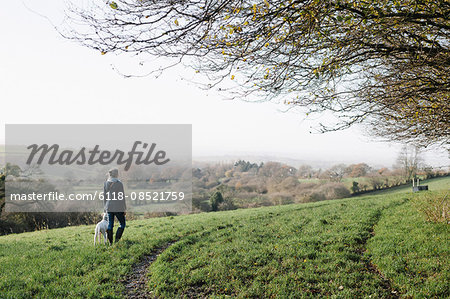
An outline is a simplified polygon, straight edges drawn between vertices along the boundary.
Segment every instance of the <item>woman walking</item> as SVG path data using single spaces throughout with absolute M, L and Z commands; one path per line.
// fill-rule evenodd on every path
M 115 242 L 119 241 L 124 231 L 126 223 L 125 218 L 126 206 L 124 188 L 122 182 L 118 178 L 119 173 L 118 169 L 114 168 L 109 171 L 109 176 L 108 180 L 104 184 L 104 209 L 107 214 L 108 212 L 108 220 L 107 237 L 110 244 L 114 243 L 113 242 L 113 237 L 114 217 L 117 217 L 120 225 L 116 232 Z

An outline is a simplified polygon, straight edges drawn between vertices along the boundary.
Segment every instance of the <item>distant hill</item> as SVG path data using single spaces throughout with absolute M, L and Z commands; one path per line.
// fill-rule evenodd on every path
M 342 161 L 318 160 L 298 159 L 278 156 L 272 155 L 255 155 L 244 154 L 240 155 L 204 156 L 194 156 L 193 161 L 194 167 L 196 164 L 219 163 L 232 163 L 239 160 L 244 160 L 249 161 L 253 163 L 269 162 L 270 161 L 283 163 L 297 168 L 302 165 L 309 165 L 317 169 L 321 168 L 324 169 L 329 168 L 334 165 L 341 163 L 350 164 L 346 161 Z

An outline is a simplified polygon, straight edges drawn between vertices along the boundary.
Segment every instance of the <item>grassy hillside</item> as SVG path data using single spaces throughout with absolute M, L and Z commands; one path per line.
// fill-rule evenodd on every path
M 73 227 L 0 237 L 0 297 L 26 298 L 31 297 L 123 297 L 124 286 L 121 282 L 143 255 L 150 253 L 170 242 L 174 242 L 150 266 L 148 286 L 153 295 L 161 297 L 226 296 L 251 297 L 328 296 L 345 298 L 362 297 L 383 298 L 400 295 L 423 297 L 449 297 L 449 232 L 447 223 L 429 223 L 415 208 L 415 203 L 428 192 L 414 195 L 410 193 L 380 194 L 333 201 L 221 212 L 143 220 L 129 222 L 121 242 L 111 247 L 92 246 L 94 226 Z M 437 180 L 434 189 L 447 188 L 450 178 Z

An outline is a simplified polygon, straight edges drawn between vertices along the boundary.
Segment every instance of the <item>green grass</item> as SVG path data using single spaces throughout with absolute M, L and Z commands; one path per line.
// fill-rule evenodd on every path
M 108 248 L 92 246 L 94 226 L 82 226 L 19 234 L 0 237 L 0 298 L 103 297 L 120 298 L 124 289 L 120 281 L 142 256 L 171 241 L 177 241 L 165 250 L 150 267 L 148 288 L 157 296 L 167 298 L 197 296 L 220 297 L 301 297 L 326 296 L 340 298 L 387 298 L 393 289 L 406 296 L 429 297 L 448 297 L 449 265 L 448 224 L 428 223 L 411 203 L 411 197 L 418 201 L 423 194 L 387 193 L 322 202 L 171 217 L 129 221 L 123 238 L 120 243 Z M 445 178 L 431 181 L 428 186 L 446 189 L 450 180 Z M 385 284 L 382 275 L 390 281 L 390 286 Z M 377 266 L 381 274 L 374 270 L 373 264 Z
M 427 222 L 425 215 L 417 211 L 416 204 L 424 199 L 423 194 L 414 194 L 411 200 L 403 205 L 394 207 L 384 214 L 375 228 L 375 236 L 368 241 L 368 255 L 383 273 L 401 293 L 408 297 L 421 298 L 448 298 L 450 294 L 450 268 L 449 264 L 450 256 L 450 231 L 448 223 L 435 223 Z
M 192 294 L 249 297 L 268 297 L 275 296 L 283 298 L 301 294 L 305 296 L 314 295 L 348 297 L 369 296 L 382 297 L 387 295 L 381 284 L 381 277 L 367 269 L 367 263 L 362 254 L 365 242 L 370 236 L 371 227 L 375 224 L 382 210 L 390 206 L 400 204 L 403 199 L 397 198 L 387 201 L 381 199 L 370 202 L 363 198 L 358 200 L 342 200 L 338 202 L 326 202 L 319 204 L 297 205 L 241 211 L 230 217 L 227 213 L 217 214 L 217 220 L 225 216 L 220 229 L 215 229 L 198 236 L 193 236 L 169 248 L 164 255 L 151 266 L 150 285 L 156 294 L 166 297 L 173 297 Z

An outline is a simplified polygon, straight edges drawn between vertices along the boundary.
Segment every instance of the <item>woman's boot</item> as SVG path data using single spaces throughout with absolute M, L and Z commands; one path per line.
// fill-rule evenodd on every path
M 120 227 L 119 227 L 116 232 L 115 242 L 117 242 L 121 239 L 124 229 Z

